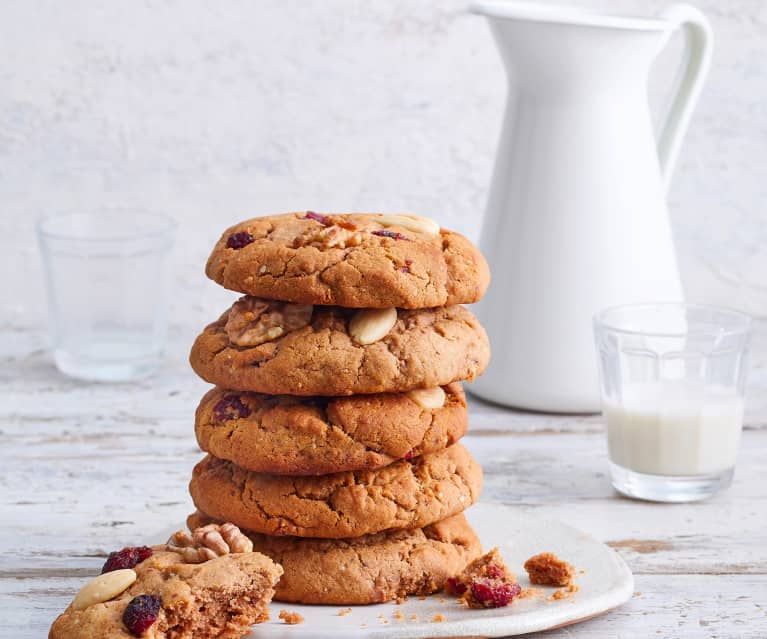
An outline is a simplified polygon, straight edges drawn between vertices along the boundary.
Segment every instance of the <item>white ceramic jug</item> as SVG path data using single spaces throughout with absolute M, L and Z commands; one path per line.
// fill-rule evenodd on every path
M 478 396 L 507 405 L 551 412 L 599 412 L 600 397 L 592 327 L 592 315 L 605 307 L 626 303 L 682 300 L 682 291 L 664 197 L 680 144 L 710 62 L 712 38 L 708 21 L 696 8 L 676 4 L 655 18 L 618 17 L 576 9 L 497 0 L 476 2 L 473 9 L 487 17 L 507 71 L 509 85 L 507 105 L 480 244 L 491 268 L 494 282 L 476 310 L 490 337 L 494 356 L 487 371 L 469 389 Z M 675 28 L 685 28 L 687 53 L 673 101 L 656 147 L 648 104 L 647 85 L 651 64 Z

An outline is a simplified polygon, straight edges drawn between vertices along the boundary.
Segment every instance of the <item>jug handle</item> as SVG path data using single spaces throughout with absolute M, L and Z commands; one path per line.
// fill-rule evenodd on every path
M 686 131 L 694 108 L 699 96 L 710 65 L 713 45 L 713 35 L 710 23 L 703 13 L 691 5 L 678 4 L 669 6 L 658 14 L 660 18 L 669 21 L 674 29 L 683 28 L 685 32 L 685 52 L 676 83 L 676 87 L 669 110 L 662 127 L 658 143 L 658 155 L 664 186 L 668 189 L 677 159 L 682 139 Z

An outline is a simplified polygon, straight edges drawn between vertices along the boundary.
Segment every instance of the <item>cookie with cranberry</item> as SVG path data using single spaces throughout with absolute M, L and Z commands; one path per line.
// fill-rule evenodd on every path
M 131 639 L 135 637 L 152 637 L 156 639 L 208 639 L 223 637 L 235 638 L 246 634 L 252 625 L 268 620 L 268 606 L 283 570 L 269 558 L 258 552 L 227 554 L 205 561 L 201 558 L 190 564 L 181 554 L 156 547 L 151 555 L 130 568 L 122 568 L 106 572 L 84 586 L 69 606 L 54 622 L 49 633 L 49 639 Z
M 320 214 L 308 211 L 256 218 L 239 223 L 226 230 L 216 245 L 207 263 L 206 275 L 228 289 L 266 298 L 309 304 L 336 305 L 354 308 L 372 308 L 395 307 L 415 309 L 476 302 L 482 297 L 489 283 L 489 271 L 486 261 L 476 247 L 460 234 L 440 228 L 437 223 L 426 218 L 404 214 Z
M 214 388 L 205 395 L 196 411 L 195 430 L 200 447 L 215 457 L 231 461 L 241 468 L 261 473 L 296 475 L 320 475 L 338 472 L 381 468 L 403 458 L 407 459 L 444 449 L 460 439 L 467 430 L 467 412 L 464 392 L 459 382 L 448 385 L 398 394 L 379 394 L 332 398 L 308 398 L 265 395 Z
M 398 392 L 444 385 L 459 380 L 471 380 L 485 369 L 490 355 L 487 335 L 477 320 L 464 306 L 452 306 L 421 310 L 381 309 L 352 309 L 277 302 L 246 296 L 238 301 L 196 339 L 189 357 L 194 371 L 208 382 L 229 389 L 278 395 L 329 396 Z
M 276 587 L 275 600 L 295 603 L 341 605 L 362 605 L 389 601 L 410 595 L 427 595 L 440 590 L 450 576 L 459 572 L 481 553 L 480 541 L 462 513 L 425 527 L 411 530 L 391 530 L 350 539 L 314 539 L 285 536 L 272 536 L 244 531 L 254 543 L 254 549 L 270 557 L 284 568 L 284 573 Z M 211 519 L 199 511 L 189 517 L 187 523 L 192 528 L 209 523 Z
M 497 547 L 468 564 L 460 573 L 446 581 L 445 588 L 446 592 L 461 597 L 463 602 L 470 608 L 492 608 L 505 607 L 521 594 L 522 589 L 515 576 L 508 568 Z
M 270 475 L 246 471 L 227 461 L 208 456 L 196 465 L 190 484 L 190 493 L 196 507 L 216 519 L 232 522 L 241 528 L 266 534 L 326 538 L 350 538 L 389 529 L 419 528 L 463 511 L 478 499 L 482 481 L 482 469 L 463 446 L 456 444 L 446 449 L 409 460 L 401 460 L 377 470 L 344 472 L 314 477 Z

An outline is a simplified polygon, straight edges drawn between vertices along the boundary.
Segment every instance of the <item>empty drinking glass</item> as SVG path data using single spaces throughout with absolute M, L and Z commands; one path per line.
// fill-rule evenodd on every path
M 146 376 L 155 370 L 162 361 L 166 337 L 168 265 L 175 229 L 175 222 L 166 216 L 126 210 L 109 210 L 96 213 L 74 213 L 51 216 L 39 221 L 37 228 L 47 285 L 53 353 L 57 367 L 64 373 L 82 379 L 104 381 L 124 381 Z
M 659 501 L 689 501 L 708 497 L 731 483 L 741 436 L 751 319 L 742 313 L 708 306 L 669 303 L 631 305 L 608 309 L 596 315 L 594 322 L 602 385 L 602 407 L 607 430 L 611 474 L 614 487 L 627 496 Z

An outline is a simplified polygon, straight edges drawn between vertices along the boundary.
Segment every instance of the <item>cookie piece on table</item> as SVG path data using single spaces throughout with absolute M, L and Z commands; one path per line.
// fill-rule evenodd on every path
M 444 449 L 462 438 L 467 428 L 467 411 L 464 391 L 458 382 L 444 386 L 398 394 L 380 394 L 333 398 L 304 398 L 286 395 L 274 396 L 214 388 L 204 396 L 196 412 L 195 430 L 200 447 L 215 457 L 231 461 L 240 468 L 261 473 L 296 475 L 320 475 L 344 471 L 377 469 L 403 458 L 407 459 Z
M 183 547 L 154 546 L 149 555 L 132 555 L 133 568 L 110 569 L 84 586 L 66 610 L 53 622 L 48 639 L 129 639 L 133 637 L 151 637 L 155 639 L 184 639 L 235 638 L 245 635 L 252 625 L 268 620 L 268 606 L 283 570 L 269 558 L 258 552 L 230 552 L 225 538 L 232 540 L 231 534 L 217 532 L 223 527 L 213 525 L 200 535 L 180 535 L 190 541 Z M 237 530 L 239 541 L 245 540 L 249 549 L 253 544 Z M 235 528 L 229 524 L 229 533 Z M 227 551 L 222 550 L 221 540 Z
M 480 541 L 462 513 L 419 529 L 407 530 L 392 530 L 350 539 L 313 539 L 284 536 L 276 537 L 245 531 L 254 544 L 254 549 L 269 556 L 284 567 L 284 574 L 276 587 L 275 600 L 293 603 L 338 605 L 362 605 L 389 601 L 410 595 L 428 595 L 441 589 L 448 577 L 455 574 L 481 553 Z M 198 511 L 188 518 L 187 523 L 192 528 L 212 522 L 208 516 Z
M 196 465 L 190 484 L 190 493 L 197 508 L 218 520 L 230 521 L 244 529 L 267 534 L 325 538 L 350 538 L 389 529 L 419 528 L 461 512 L 477 500 L 481 489 L 482 469 L 465 448 L 456 444 L 446 449 L 409 460 L 401 460 L 383 468 L 370 471 L 350 471 L 315 477 L 296 477 L 253 473 L 239 468 L 230 462 L 208 456 Z
M 487 335 L 474 316 L 461 305 L 422 310 L 372 309 L 361 310 L 274 302 L 246 296 L 237 302 L 197 338 L 191 351 L 190 362 L 196 373 L 208 382 L 230 389 L 278 395 L 329 396 L 399 392 L 444 385 L 456 381 L 472 379 L 482 372 L 488 363 L 490 352 Z
M 310 304 L 336 305 L 353 308 L 372 308 L 395 307 L 414 309 L 476 302 L 483 296 L 490 279 L 487 263 L 477 248 L 460 234 L 442 229 L 433 220 L 405 214 L 320 214 L 309 211 L 256 218 L 239 223 L 226 230 L 214 248 L 205 268 L 208 277 L 231 290 L 271 299 Z

